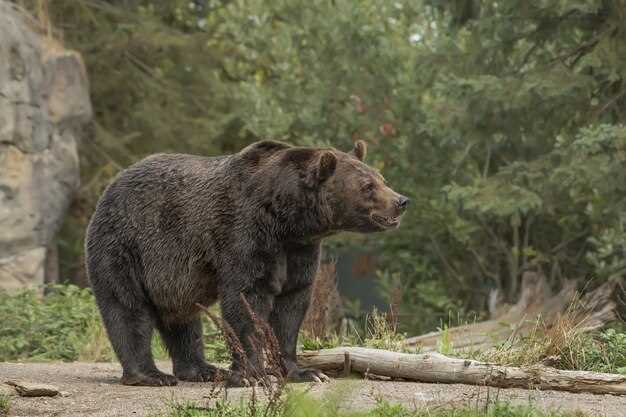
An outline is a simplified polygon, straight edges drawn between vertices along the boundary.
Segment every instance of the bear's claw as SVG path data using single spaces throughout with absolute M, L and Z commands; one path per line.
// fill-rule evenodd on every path
M 302 369 L 298 368 L 291 371 L 288 376 L 288 380 L 295 382 L 301 382 L 310 381 L 318 383 L 330 382 L 330 378 L 319 370 L 315 369 Z
M 206 363 L 201 363 L 184 369 L 175 371 L 175 376 L 179 379 L 184 381 L 195 382 L 212 382 L 218 380 L 222 375 L 222 371 L 215 367 Z
M 178 382 L 177 378 L 172 375 L 166 374 L 159 371 L 155 371 L 148 374 L 138 373 L 129 375 L 125 373 L 122 377 L 121 382 L 123 385 L 140 386 L 175 386 Z

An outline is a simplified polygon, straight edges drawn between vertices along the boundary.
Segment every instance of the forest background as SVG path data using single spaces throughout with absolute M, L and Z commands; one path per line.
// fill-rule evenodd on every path
M 540 271 L 555 291 L 568 279 L 579 279 L 585 291 L 626 270 L 626 39 L 626 2 L 619 0 L 358 0 L 182 0 L 164 1 L 132 0 L 19 0 L 20 4 L 48 22 L 54 36 L 82 54 L 89 74 L 94 115 L 88 140 L 80 144 L 82 184 L 58 238 L 62 279 L 84 285 L 83 233 L 100 193 L 116 173 L 151 152 L 181 152 L 208 155 L 231 153 L 257 139 L 273 138 L 299 145 L 329 145 L 346 150 L 358 139 L 369 141 L 369 163 L 381 170 L 391 185 L 414 201 L 398 232 L 366 237 L 347 234 L 330 242 L 329 255 L 345 249 L 374 254 L 379 293 L 393 309 L 401 330 L 416 334 L 433 329 L 452 316 L 463 319 L 486 317 L 494 306 L 517 301 L 524 270 Z

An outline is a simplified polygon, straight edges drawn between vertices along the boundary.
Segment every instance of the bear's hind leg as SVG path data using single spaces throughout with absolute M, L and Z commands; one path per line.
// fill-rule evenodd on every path
M 156 386 L 169 386 L 176 385 L 177 381 L 174 376 L 159 371 L 156 366 L 152 355 L 151 342 L 154 325 L 154 320 L 148 307 L 141 305 L 131 309 L 121 304 L 115 297 L 111 296 L 105 301 L 100 298 L 99 303 L 102 317 L 114 350 L 123 367 L 123 375 L 121 381 L 123 385 Z
M 177 323 L 168 325 L 160 323 L 158 326 L 160 334 L 172 358 L 173 363 L 174 375 L 181 380 L 197 382 L 210 381 L 215 380 L 219 370 L 215 367 L 207 363 L 204 356 L 204 349 L 202 337 L 202 324 L 200 318 L 195 318 L 189 322 L 182 324 Z

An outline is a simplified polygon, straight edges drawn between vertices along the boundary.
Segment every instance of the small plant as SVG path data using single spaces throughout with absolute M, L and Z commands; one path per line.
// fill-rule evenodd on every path
M 390 315 L 379 312 L 375 307 L 371 314 L 367 316 L 366 325 L 366 336 L 362 343 L 366 346 L 373 348 L 395 351 L 404 351 L 404 343 L 405 335 L 398 333 L 396 323 L 392 320 Z
M 3 393 L 0 393 L 0 416 L 7 416 L 10 408 L 10 401 L 9 396 Z
M 164 412 L 154 414 L 153 417 L 248 417 L 252 417 L 249 413 L 249 409 L 242 404 L 240 405 L 234 405 L 222 400 L 219 400 L 209 407 L 203 407 L 190 402 L 186 403 L 172 403 L 168 405 L 166 411 Z M 257 414 L 261 416 L 262 414 Z
M 372 348 L 389 350 L 394 351 L 406 351 L 404 344 L 405 335 L 398 332 L 396 324 L 391 314 L 381 312 L 374 308 L 372 312 L 366 315 L 362 325 L 352 326 L 348 332 L 347 330 L 345 335 L 340 336 L 335 333 L 323 336 L 313 336 L 309 333 L 303 332 L 300 337 L 300 342 L 303 350 L 312 350 L 327 349 L 342 346 L 350 346 L 359 345 Z
M 205 355 L 208 361 L 213 362 L 226 362 L 230 359 L 228 348 L 222 334 L 212 321 L 205 316 L 202 320 L 204 329 L 204 339 Z M 214 314 L 218 314 L 217 306 L 213 306 Z
M 608 329 L 595 336 L 590 336 L 588 340 L 589 350 L 587 354 L 587 363 L 584 363 L 582 367 L 587 367 L 602 372 L 619 373 L 626 374 L 626 333 L 622 333 L 618 332 L 614 329 Z
M 344 340 L 337 335 L 333 334 L 329 336 L 321 337 L 312 337 L 305 333 L 300 336 L 300 343 L 303 350 L 314 350 L 335 348 L 350 343 L 344 343 Z
M 78 360 L 87 361 L 111 361 L 115 358 L 113 350 L 104 327 L 98 314 L 94 314 L 93 316 L 89 317 L 84 342 L 80 342 L 81 347 L 78 351 Z M 95 299 L 91 301 L 95 303 Z
M 514 336 L 495 348 L 476 355 L 477 359 L 494 363 L 513 366 L 529 366 L 542 363 L 560 369 L 581 370 L 614 373 L 624 373 L 626 366 L 626 333 L 620 332 L 614 329 L 608 329 L 598 332 L 586 332 L 582 327 L 583 321 L 573 319 L 570 314 L 564 314 L 549 327 L 543 319 L 538 318 L 527 334 L 522 337 Z
M 223 417 L 236 416 L 251 416 L 277 417 L 282 415 L 282 411 L 284 406 L 283 395 L 286 385 L 287 371 L 280 350 L 279 343 L 270 325 L 255 314 L 244 295 L 241 293 L 241 301 L 254 326 L 254 331 L 249 337 L 249 343 L 262 362 L 261 366 L 250 362 L 243 345 L 236 334 L 227 322 L 202 305 L 198 305 L 222 335 L 229 352 L 231 358 L 238 361 L 238 370 L 241 374 L 241 378 L 252 386 L 252 395 L 243 412 L 242 409 L 233 408 L 227 403 L 219 401 L 209 411 L 216 413 L 206 415 Z M 215 384 L 210 397 L 216 400 L 222 391 L 227 392 L 223 383 L 229 376 L 225 370 L 218 378 L 222 380 Z M 263 404 L 258 403 L 256 387 L 260 386 L 267 401 Z
M 441 329 L 441 338 L 437 342 L 437 351 L 442 354 L 447 355 L 452 355 L 454 352 L 454 350 L 449 330 L 448 326 L 445 323 Z

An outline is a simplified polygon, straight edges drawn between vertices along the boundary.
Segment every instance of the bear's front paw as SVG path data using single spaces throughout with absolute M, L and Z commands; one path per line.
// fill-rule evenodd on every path
M 188 366 L 182 369 L 176 369 L 174 373 L 177 378 L 184 381 L 195 382 L 211 382 L 224 380 L 226 376 L 225 371 L 218 369 L 218 368 L 207 363 L 198 363 L 191 366 Z
M 154 371 L 146 373 L 124 373 L 120 382 L 124 385 L 139 386 L 173 386 L 177 385 L 177 378 L 171 375 L 163 373 L 159 371 Z
M 226 380 L 226 387 L 250 387 L 256 385 L 256 381 L 252 378 L 244 376 L 241 372 L 235 371 L 231 371 L 230 374 Z
M 295 368 L 289 372 L 287 377 L 289 381 L 296 382 L 303 382 L 312 381 L 318 383 L 326 382 L 330 382 L 330 378 L 318 369 Z
M 269 387 L 267 386 L 273 385 L 279 383 L 279 379 L 275 376 L 270 374 L 257 378 L 249 376 L 245 376 L 238 372 L 231 372 L 228 378 L 226 378 L 226 386 L 230 388 L 231 387 L 243 387 L 264 386 Z

